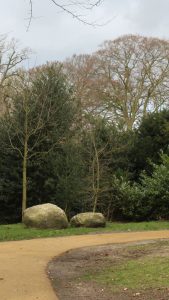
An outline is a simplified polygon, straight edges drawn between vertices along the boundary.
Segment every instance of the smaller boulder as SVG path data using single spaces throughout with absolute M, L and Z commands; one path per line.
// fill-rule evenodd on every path
M 62 209 L 55 205 L 53 204 L 47 203 L 45 204 L 37 205 L 26 209 L 24 212 L 23 218 L 23 222 L 27 227 L 31 227 L 47 229 L 60 229 L 67 228 L 68 226 L 68 221 L 65 213 Z
M 106 223 L 105 217 L 104 217 L 102 213 L 86 212 L 87 213 L 82 213 L 75 215 L 72 219 L 71 217 L 70 223 L 72 227 L 89 227 L 94 228 L 101 227 L 105 227 Z

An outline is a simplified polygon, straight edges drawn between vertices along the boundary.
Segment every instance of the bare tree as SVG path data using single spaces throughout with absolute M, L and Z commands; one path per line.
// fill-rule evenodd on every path
M 104 43 L 101 50 L 96 53 L 100 67 L 98 68 L 100 76 L 103 78 L 103 85 L 100 90 L 100 94 L 102 98 L 108 114 L 115 119 L 117 123 L 121 123 L 125 128 L 130 129 L 144 116 L 150 111 L 157 111 L 165 106 L 168 102 L 169 82 L 169 42 L 167 41 L 154 38 L 147 38 L 139 36 L 131 36 L 125 36 L 113 41 L 108 41 Z
M 97 62 L 94 56 L 85 54 L 83 55 L 84 54 L 80 55 L 75 55 L 74 54 L 72 58 L 65 60 L 67 61 L 63 63 L 65 73 L 73 87 L 75 97 L 80 103 L 80 107 L 82 110 L 82 114 L 84 110 L 87 111 L 95 110 L 98 106 L 98 101 L 97 96 L 98 90 L 99 80 L 97 72 Z
M 140 120 L 144 116 L 150 111 L 157 111 L 168 105 L 169 81 L 169 42 L 167 41 L 154 38 L 148 38 L 139 36 L 127 35 L 112 41 L 106 41 L 101 47 L 101 49 L 92 55 L 87 55 L 73 56 L 66 64 L 67 72 L 72 83 L 75 87 L 76 95 L 81 100 L 83 109 L 92 111 L 96 114 L 100 114 L 105 117 L 111 122 L 117 124 L 126 129 L 132 129 Z
M 27 163 L 29 159 L 33 156 L 39 154 L 35 151 L 37 150 L 33 151 L 39 141 L 42 141 L 42 131 L 45 126 L 45 122 L 42 118 L 43 112 L 45 108 L 46 96 L 45 99 L 43 93 L 39 93 L 39 97 L 36 97 L 30 87 L 31 83 L 29 79 L 24 75 L 28 75 L 24 73 L 21 75 L 23 75 L 19 82 L 17 82 L 17 90 L 15 95 L 13 95 L 13 105 L 12 110 L 8 109 L 6 117 L 3 121 L 8 137 L 10 146 L 13 150 L 18 152 L 22 160 L 22 216 L 27 204 Z M 32 122 L 33 110 L 37 111 L 37 107 L 39 110 L 38 115 L 36 115 L 36 122 Z M 29 144 L 31 138 L 34 138 L 36 135 L 36 138 L 33 144 Z M 43 96 L 43 104 L 39 107 L 39 101 Z M 50 104 L 47 109 L 48 109 L 48 115 L 50 115 Z M 18 118 L 19 114 L 22 121 L 21 123 Z M 17 113 L 17 118 L 12 117 Z M 35 102 L 31 101 L 34 97 Z
M 92 175 L 92 190 L 93 208 L 93 212 L 97 212 L 96 211 L 98 204 L 100 194 L 102 193 L 101 184 L 100 182 L 104 173 L 105 166 L 103 165 L 102 158 L 103 154 L 105 155 L 107 144 L 108 143 L 103 144 L 102 146 L 98 146 L 97 143 L 96 138 L 93 131 L 90 135 L 91 137 L 91 144 L 93 149 L 92 154 L 92 158 L 91 156 L 92 161 L 91 165 Z
M 86 122 L 86 128 L 82 132 L 81 136 L 82 144 L 85 143 L 84 152 L 85 164 L 87 167 L 87 173 L 86 173 L 84 193 L 88 204 L 94 212 L 98 209 L 101 204 L 102 200 L 102 195 L 107 189 L 109 178 L 107 179 L 108 166 L 110 162 L 112 151 L 110 151 L 110 141 L 111 137 L 109 129 L 105 122 L 101 117 L 97 118 L 93 117 L 93 114 L 87 112 L 84 117 Z
M 69 122 L 69 118 L 65 119 L 65 111 L 69 110 L 70 96 L 69 91 L 66 87 L 64 79 L 61 71 L 61 67 L 58 63 L 53 65 L 46 66 L 25 72 L 20 75 L 17 85 L 16 93 L 13 96 L 13 105 L 12 110 L 8 110 L 4 117 L 2 119 L 4 125 L 4 129 L 7 133 L 8 137 L 9 145 L 11 149 L 18 152 L 22 161 L 22 215 L 27 206 L 27 168 L 28 160 L 39 156 L 46 155 L 53 150 L 56 145 L 64 140 L 64 135 L 59 134 L 63 130 L 65 122 Z M 55 134 L 51 138 L 53 128 L 55 128 Z M 61 115 L 60 118 L 57 116 Z
M 9 99 L 9 94 L 12 87 L 12 86 L 11 82 L 15 79 L 14 78 L 19 76 L 20 70 L 19 72 L 19 68 L 24 60 L 27 59 L 30 52 L 28 49 L 18 50 L 17 43 L 14 39 L 10 41 L 8 41 L 7 37 L 1 34 L 0 39 L 0 114 L 1 114 L 5 111 L 6 107 L 6 103 L 5 102 L 8 97 L 8 101 Z

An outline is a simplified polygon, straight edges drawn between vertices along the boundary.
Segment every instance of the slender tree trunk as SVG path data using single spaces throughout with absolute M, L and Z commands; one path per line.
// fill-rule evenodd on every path
M 26 210 L 27 204 L 27 168 L 28 150 L 28 112 L 27 99 L 25 99 L 24 106 L 25 114 L 24 131 L 24 145 L 23 160 L 23 164 L 22 177 L 23 175 L 22 182 L 22 221 L 23 219 L 23 215 L 25 208 Z
M 27 204 L 27 141 L 25 141 L 24 148 L 23 166 L 23 172 L 22 177 L 23 175 L 22 190 L 22 218 L 23 220 L 23 215 L 25 208 L 26 210 Z
M 98 200 L 98 196 L 96 192 L 94 196 L 94 201 L 93 212 L 96 212 L 97 204 Z
M 93 144 L 95 153 L 95 157 L 96 169 L 96 181 L 95 185 L 96 184 L 95 188 L 94 199 L 93 208 L 93 212 L 96 212 L 96 210 L 98 202 L 98 197 L 100 186 L 100 167 L 98 153 L 95 142 L 93 139 Z
M 95 184 L 95 157 L 93 158 L 92 167 L 92 181 L 93 195 L 92 199 L 93 197 L 93 212 L 95 212 L 96 208 L 97 198 Z

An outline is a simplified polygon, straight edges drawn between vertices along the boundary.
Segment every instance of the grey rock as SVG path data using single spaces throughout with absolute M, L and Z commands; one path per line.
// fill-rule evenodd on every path
M 74 227 L 90 227 L 94 228 L 101 227 L 105 227 L 106 223 L 105 217 L 100 213 L 87 212 L 85 213 L 81 213 L 74 216 L 70 221 L 71 226 Z
M 62 209 L 55 205 L 53 204 L 47 203 L 45 204 L 37 205 L 26 209 L 24 212 L 23 218 L 23 222 L 27 227 L 44 228 L 49 228 L 60 229 L 67 228 L 68 226 L 68 221 L 65 213 Z

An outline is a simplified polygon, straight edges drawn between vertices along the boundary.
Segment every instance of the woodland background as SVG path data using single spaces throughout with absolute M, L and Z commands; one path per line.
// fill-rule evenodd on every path
M 97 52 L 90 55 L 75 55 L 63 62 L 50 62 L 32 69 L 27 70 L 22 67 L 23 61 L 29 57 L 29 50 L 25 49 L 19 51 L 15 41 L 10 41 L 2 35 L 0 39 L 0 190 L 0 223 L 12 223 L 20 221 L 25 208 L 37 204 L 49 202 L 57 205 L 64 209 L 69 217 L 77 213 L 87 211 L 98 211 L 103 213 L 108 220 L 138 221 L 169 218 L 169 45 L 169 41 L 132 35 L 127 35 L 114 40 L 104 42 Z

